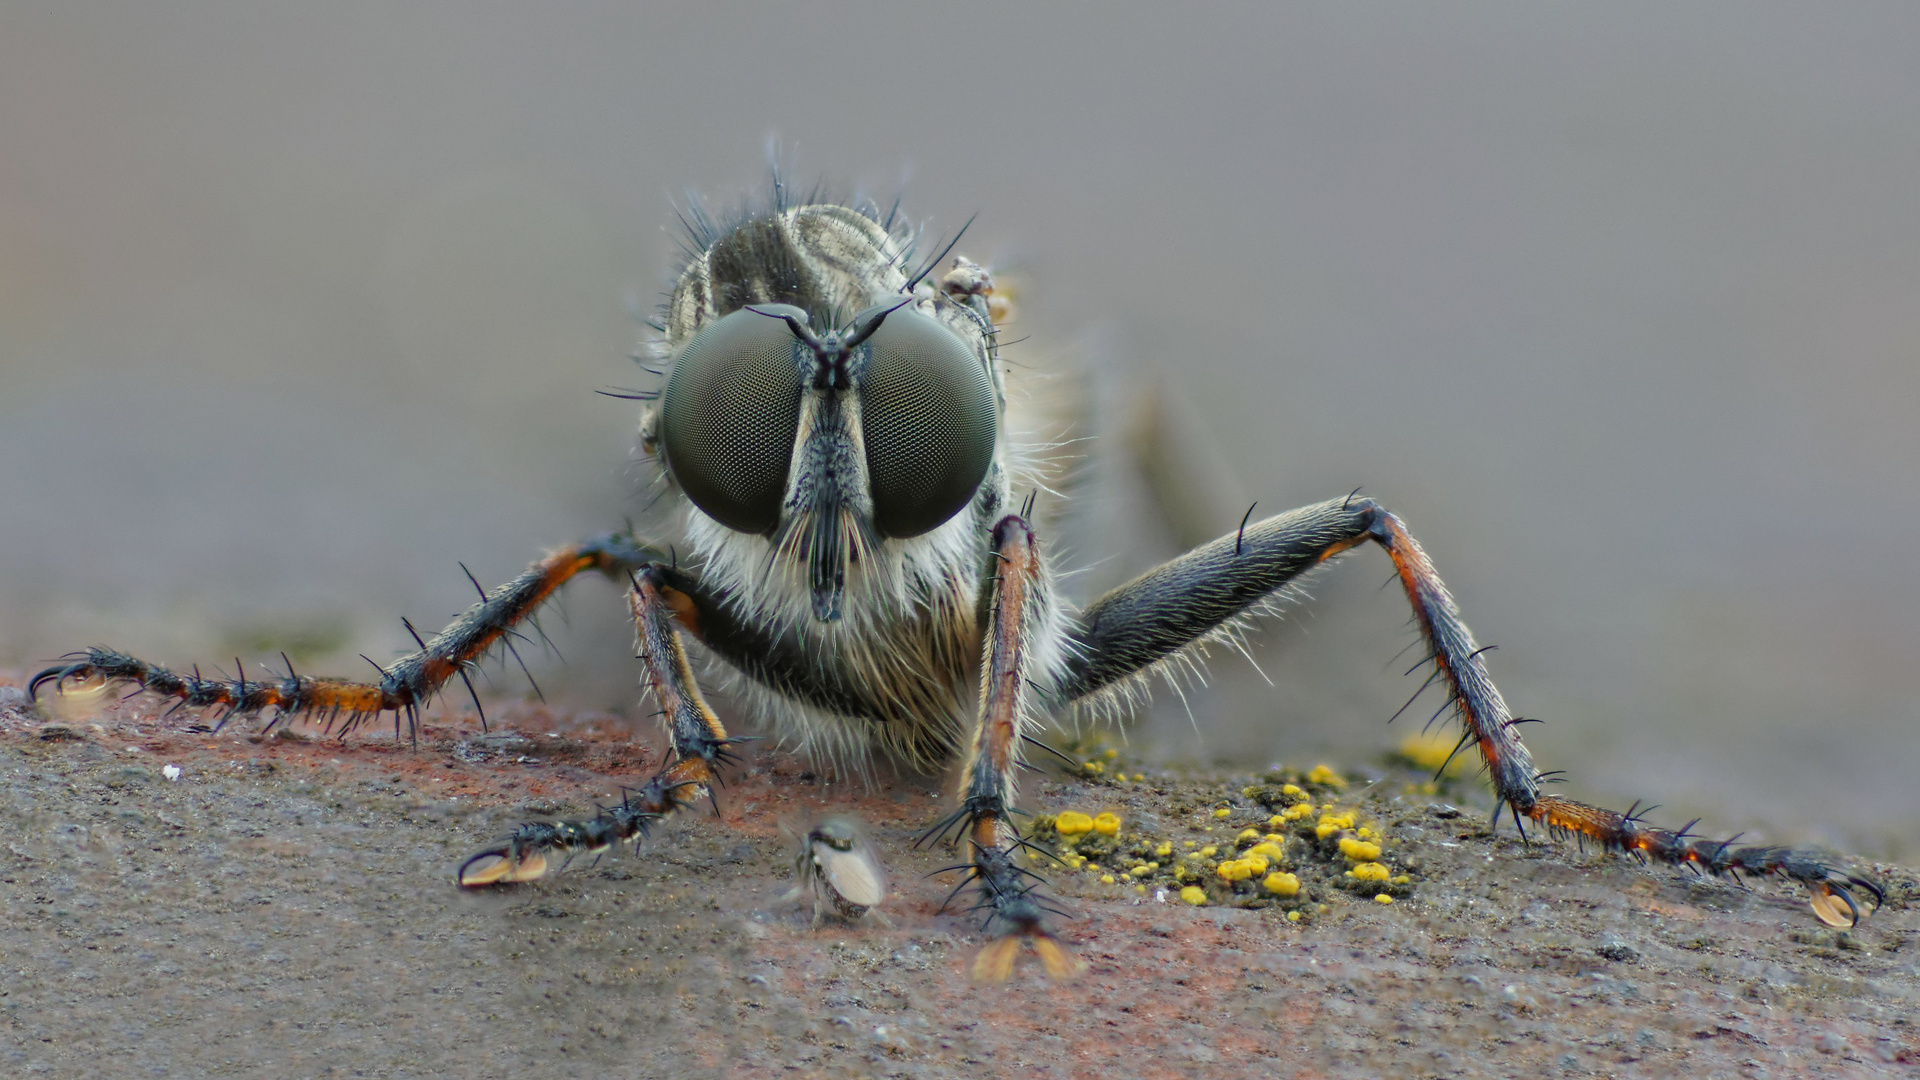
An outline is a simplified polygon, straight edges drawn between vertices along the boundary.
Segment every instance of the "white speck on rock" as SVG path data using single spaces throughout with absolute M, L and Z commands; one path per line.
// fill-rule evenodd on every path
M 170 781 L 177 781 L 182 774 L 181 768 L 172 764 L 166 764 L 162 770 L 163 776 Z

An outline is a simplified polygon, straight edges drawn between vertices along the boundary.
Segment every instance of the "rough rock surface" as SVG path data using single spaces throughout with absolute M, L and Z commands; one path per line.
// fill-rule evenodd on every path
M 721 819 L 690 813 L 659 828 L 643 846 L 509 892 L 465 895 L 450 883 L 460 859 L 526 817 L 585 813 L 655 767 L 658 740 L 604 714 L 562 715 L 522 704 L 497 710 L 490 737 L 448 718 L 427 725 L 417 750 L 385 733 L 260 735 L 256 723 L 208 733 L 146 701 L 72 710 L 51 721 L 0 685 L 0 1072 L 21 1076 L 1076 1076 L 1906 1076 L 1920 1068 L 1920 926 L 1912 871 L 1878 865 L 1890 903 L 1849 934 L 1823 928 L 1794 891 L 1760 882 L 1755 890 L 1486 831 L 1486 800 L 1469 781 L 1433 796 L 1390 769 L 1340 798 L 1386 833 L 1385 862 L 1414 879 L 1391 904 L 1338 887 L 1340 866 L 1298 845 L 1307 900 L 1296 923 L 1282 909 L 1183 904 L 1165 877 L 1103 885 L 1096 871 L 1055 872 L 1051 889 L 1077 917 L 1059 926 L 1089 968 L 1075 981 L 1049 984 L 1029 957 L 1006 986 L 978 986 L 966 972 L 984 936 L 961 910 L 937 911 L 954 878 L 925 876 L 955 857 L 911 845 L 948 803 L 933 781 L 826 782 L 792 761 L 762 755 L 720 792 Z M 1023 799 L 1037 810 L 1113 811 L 1129 831 L 1223 845 L 1267 811 L 1241 793 L 1251 778 L 1153 775 L 1137 780 L 1028 777 Z M 792 851 L 780 828 L 830 808 L 864 816 L 889 862 L 895 891 L 880 922 L 812 926 L 810 905 L 789 898 Z

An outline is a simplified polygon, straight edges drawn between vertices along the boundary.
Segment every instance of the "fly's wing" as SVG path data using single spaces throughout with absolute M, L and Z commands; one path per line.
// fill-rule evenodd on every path
M 1032 511 L 1027 515 L 1039 535 L 1054 536 L 1071 527 L 1069 509 L 1092 477 L 1091 462 L 1097 418 L 1096 389 L 1092 371 L 1084 361 L 1085 349 L 1052 344 L 1024 335 L 1016 310 L 999 330 L 1001 363 L 1006 397 L 1004 424 L 1013 499 L 1020 504 L 1033 497 Z M 997 283 L 996 300 L 1011 287 Z
M 1107 486 L 1120 478 L 1099 476 L 1094 467 L 1096 446 L 1104 455 L 1120 450 L 1134 468 L 1116 490 L 1132 493 L 1125 501 L 1137 504 L 1142 498 L 1163 518 L 1177 547 L 1186 551 L 1216 538 L 1236 523 L 1251 504 L 1247 491 L 1200 412 L 1173 381 L 1111 362 L 1105 354 L 1117 351 L 1094 336 L 1065 345 L 1029 335 L 1021 319 L 1019 297 L 1026 284 L 1018 273 L 996 273 L 993 299 L 1007 399 L 1006 424 L 1014 499 L 1022 502 L 1035 496 L 1030 520 L 1040 534 L 1079 548 L 1085 531 L 1106 532 L 1073 506 L 1093 502 L 1092 488 L 1108 496 Z M 1104 538 L 1088 550 L 1109 553 Z
M 1136 467 L 1149 500 L 1165 520 L 1180 549 L 1192 549 L 1217 538 L 1252 505 L 1245 485 L 1241 482 L 1195 406 L 1171 379 L 1142 375 L 1127 389 L 1121 441 Z
M 857 844 L 849 851 L 840 851 L 817 841 L 812 847 L 813 857 L 826 884 L 845 902 L 863 908 L 874 908 L 886 897 L 885 872 L 868 844 Z

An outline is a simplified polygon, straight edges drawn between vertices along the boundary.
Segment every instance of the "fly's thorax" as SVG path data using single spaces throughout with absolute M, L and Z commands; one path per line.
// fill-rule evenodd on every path
M 715 237 L 690 259 L 669 296 L 664 329 L 668 348 L 678 350 L 715 318 L 750 305 L 789 304 L 806 311 L 853 313 L 900 294 L 906 286 L 912 236 L 903 230 L 892 230 L 855 208 L 833 205 L 815 205 L 782 210 L 748 218 Z

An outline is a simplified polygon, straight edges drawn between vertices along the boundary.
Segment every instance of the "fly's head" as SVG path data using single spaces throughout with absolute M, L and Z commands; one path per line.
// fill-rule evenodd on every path
M 690 504 L 694 546 L 709 564 L 734 562 L 734 584 L 786 580 L 804 588 L 808 614 L 817 623 L 837 623 L 848 612 L 850 579 L 864 583 L 853 602 L 894 591 L 901 552 L 942 532 L 968 533 L 952 527 L 992 484 L 999 463 L 1002 403 L 990 320 L 978 293 L 913 285 L 905 268 L 909 244 L 868 215 L 845 206 L 807 206 L 754 217 L 713 238 L 684 271 L 669 303 L 664 349 L 673 365 L 658 401 L 642 419 L 643 442 Z M 746 570 L 747 555 L 762 563 L 757 575 Z

